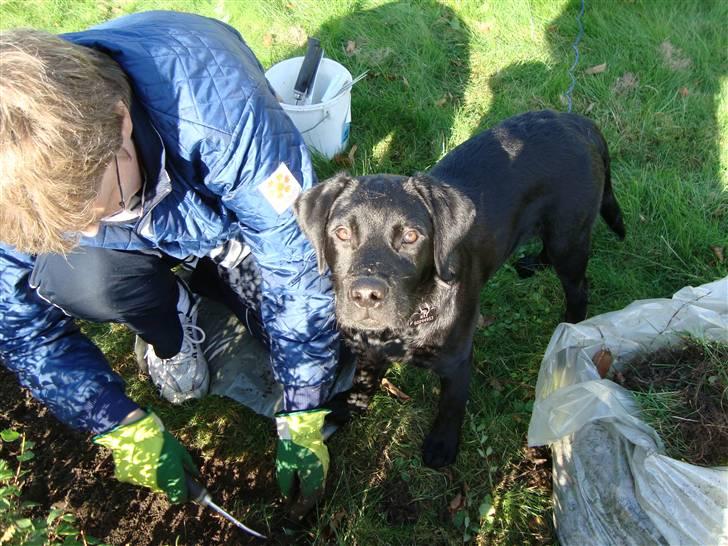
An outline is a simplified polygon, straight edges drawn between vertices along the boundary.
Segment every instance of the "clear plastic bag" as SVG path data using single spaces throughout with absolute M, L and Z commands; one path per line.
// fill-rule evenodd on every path
M 636 301 L 621 310 L 597 316 L 578 324 L 559 324 L 546 350 L 538 376 L 535 401 L 528 433 L 529 446 L 550 445 L 553 457 L 554 515 L 557 534 L 563 546 L 635 544 L 706 545 L 728 544 L 728 467 L 707 468 L 681 462 L 664 455 L 663 444 L 656 432 L 640 418 L 639 410 L 631 393 L 610 380 L 600 378 L 592 358 L 600 350 L 608 349 L 613 356 L 612 370 L 619 370 L 629 360 L 682 342 L 686 334 L 701 339 L 728 343 L 728 282 L 726 278 L 695 288 L 686 286 L 671 298 Z

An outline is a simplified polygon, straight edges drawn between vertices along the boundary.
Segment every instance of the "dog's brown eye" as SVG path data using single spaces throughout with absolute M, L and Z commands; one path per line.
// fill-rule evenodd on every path
M 403 243 L 408 244 L 412 244 L 417 241 L 419 237 L 419 233 L 417 231 L 413 230 L 408 230 L 403 234 L 402 239 Z
M 343 241 L 347 241 L 351 239 L 351 232 L 348 228 L 341 226 L 336 229 L 334 233 L 339 240 Z

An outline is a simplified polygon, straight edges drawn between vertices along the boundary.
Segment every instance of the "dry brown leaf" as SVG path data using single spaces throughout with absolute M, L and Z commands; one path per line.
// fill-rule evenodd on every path
M 347 154 L 343 153 L 337 153 L 331 160 L 336 164 L 345 167 L 351 167 L 353 163 L 351 159 Z
M 381 385 L 382 389 L 390 395 L 394 397 L 403 402 L 411 401 L 411 397 L 409 396 L 392 383 L 392 382 L 385 378 L 381 379 Z
M 356 42 L 352 40 L 348 40 L 345 49 L 345 51 L 348 56 L 351 56 L 355 54 L 357 50 Z
M 448 506 L 449 512 L 453 515 L 465 507 L 465 498 L 461 492 L 458 492 L 456 496 L 451 500 Z
M 349 159 L 351 165 L 353 165 L 356 152 L 358 148 L 358 144 L 354 144 L 347 155 Z
M 329 524 L 332 529 L 336 530 L 338 526 L 339 522 L 341 522 L 346 516 L 346 512 L 343 510 L 341 510 L 337 512 L 330 518 Z
M 689 96 L 690 92 L 689 92 L 688 88 L 683 86 L 684 87 L 679 88 L 678 92 L 682 97 L 686 97 Z
M 592 362 L 593 361 L 601 378 L 605 378 L 612 364 L 613 360 L 612 353 L 607 349 L 602 349 L 595 354 L 592 358 Z
M 724 261 L 724 249 L 722 246 L 712 245 L 710 247 L 712 251 L 719 263 L 723 263 Z
M 592 75 L 602 73 L 606 71 L 607 67 L 607 63 L 601 63 L 603 64 L 596 65 L 586 69 L 584 71 L 585 74 Z
M 274 39 L 272 34 L 270 33 L 266 33 L 263 38 L 263 43 L 265 47 L 271 47 L 272 44 Z

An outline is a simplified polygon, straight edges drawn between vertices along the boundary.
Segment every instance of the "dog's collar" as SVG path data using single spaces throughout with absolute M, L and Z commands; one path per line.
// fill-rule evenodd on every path
M 415 328 L 421 325 L 435 321 L 439 314 L 438 304 L 441 306 L 451 299 L 454 293 L 454 289 L 458 286 L 457 282 L 448 283 L 436 275 L 434 279 L 437 286 L 443 290 L 438 297 L 437 294 L 432 302 L 424 301 L 418 304 L 418 310 L 412 314 L 408 322 L 409 327 Z
M 413 313 L 408 323 L 410 327 L 416 327 L 422 324 L 434 321 L 437 317 L 438 313 L 436 307 L 428 303 L 420 303 L 417 311 Z

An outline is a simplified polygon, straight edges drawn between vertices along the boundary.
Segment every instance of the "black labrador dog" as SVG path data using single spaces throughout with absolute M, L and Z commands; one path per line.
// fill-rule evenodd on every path
M 559 276 L 566 296 L 566 322 L 577 322 L 585 319 L 587 307 L 587 282 L 585 275 L 590 248 L 591 230 L 598 212 L 621 239 L 626 235 L 619 206 L 611 189 L 609 152 L 604 138 L 593 122 L 579 115 L 540 110 L 512 117 L 494 128 L 473 137 L 446 155 L 429 173 L 412 176 L 375 175 L 353 178 L 341 173 L 300 195 L 294 207 L 298 222 L 314 246 L 322 273 L 329 266 L 336 296 L 336 315 L 343 336 L 358 358 L 358 373 L 347 403 L 364 409 L 390 362 L 408 362 L 431 369 L 441 377 L 439 412 L 423 445 L 423 462 L 435 468 L 454 462 L 467 398 L 475 328 L 478 323 L 481 287 L 523 241 L 537 235 L 543 242 L 541 253 L 518 261 L 517 271 L 524 276 L 550 264 Z

